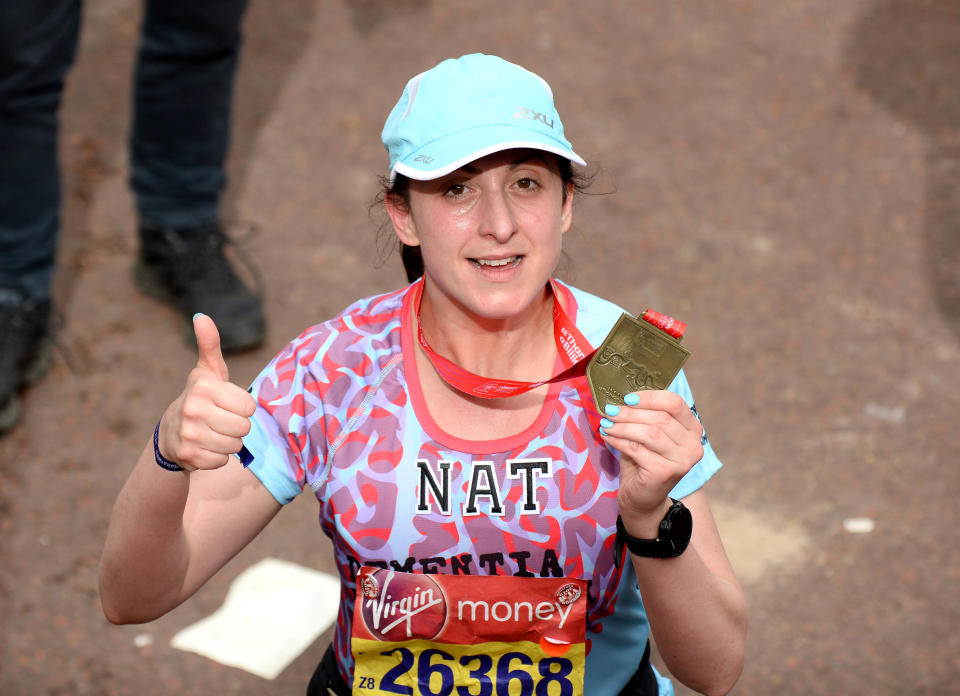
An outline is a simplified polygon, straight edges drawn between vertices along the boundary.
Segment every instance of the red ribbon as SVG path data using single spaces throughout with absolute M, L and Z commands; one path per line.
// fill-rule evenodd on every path
M 546 384 L 568 380 L 585 374 L 589 359 L 595 351 L 562 307 L 555 282 L 552 278 L 549 283 L 554 296 L 553 320 L 556 345 L 565 369 L 548 379 L 532 382 L 484 377 L 468 371 L 433 351 L 423 334 L 420 319 L 420 308 L 424 281 L 419 282 L 414 291 L 414 308 L 417 325 L 417 335 L 419 343 L 441 377 L 451 386 L 462 392 L 482 398 L 505 398 L 522 394 Z M 646 310 L 641 318 L 678 339 L 682 336 L 687 325 L 659 312 Z
M 564 310 L 558 299 L 558 293 L 552 279 L 549 284 L 554 295 L 553 321 L 555 341 L 565 369 L 551 378 L 534 382 L 489 378 L 470 372 L 433 351 L 426 340 L 420 322 L 420 309 L 423 287 L 422 280 L 415 289 L 414 308 L 417 324 L 417 334 L 419 343 L 439 374 L 448 384 L 462 392 L 482 398 L 505 398 L 521 394 L 546 384 L 567 380 L 584 374 L 588 360 L 594 350 Z

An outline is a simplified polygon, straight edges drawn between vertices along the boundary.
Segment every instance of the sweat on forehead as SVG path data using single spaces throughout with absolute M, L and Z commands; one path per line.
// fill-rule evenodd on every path
M 495 56 L 472 53 L 456 59 L 448 59 L 411 79 L 387 119 L 381 136 L 390 158 L 390 181 L 399 173 L 416 180 L 429 180 L 441 177 L 470 162 L 492 153 L 508 149 L 529 148 L 551 152 L 583 166 L 585 161 L 575 153 L 564 135 L 563 126 L 554 104 L 552 91 L 547 82 L 533 72 Z

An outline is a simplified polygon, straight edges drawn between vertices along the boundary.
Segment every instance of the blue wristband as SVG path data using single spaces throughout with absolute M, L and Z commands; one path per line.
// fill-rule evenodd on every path
M 156 463 L 163 468 L 170 471 L 183 471 L 183 468 L 174 462 L 166 459 L 159 451 L 158 441 L 160 421 L 158 421 L 153 438 L 153 444 Z

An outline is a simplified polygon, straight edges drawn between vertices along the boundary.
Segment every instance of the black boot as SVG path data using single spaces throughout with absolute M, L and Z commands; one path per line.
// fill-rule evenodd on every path
M 224 254 L 224 245 L 229 242 L 217 222 L 197 227 L 174 229 L 144 221 L 140 228 L 140 254 L 133 272 L 139 287 L 147 294 L 175 305 L 186 318 L 188 340 L 191 345 L 195 342 L 191 318 L 200 311 L 214 319 L 220 333 L 223 352 L 244 350 L 256 347 L 264 341 L 266 332 L 260 298 L 249 289 L 236 274 Z
M 50 300 L 32 300 L 15 288 L 0 287 L 0 434 L 7 432 L 18 422 L 20 414 L 18 391 L 40 379 L 49 366 L 51 351 L 48 328 L 51 308 Z

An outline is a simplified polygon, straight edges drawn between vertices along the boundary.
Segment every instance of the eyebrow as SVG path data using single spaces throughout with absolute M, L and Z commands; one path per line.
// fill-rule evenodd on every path
M 510 168 L 515 168 L 531 160 L 537 160 L 547 167 L 548 163 L 545 157 L 537 152 L 533 152 L 519 157 L 510 163 Z M 473 161 L 462 166 L 460 169 L 468 173 L 473 174 L 479 173 L 480 169 L 474 165 Z

